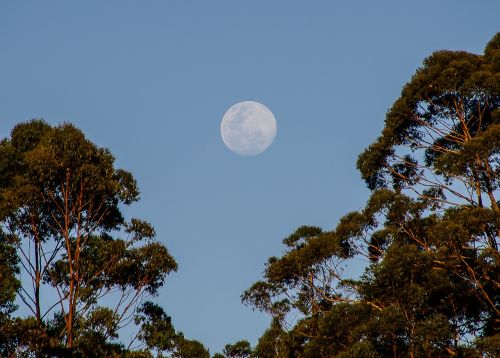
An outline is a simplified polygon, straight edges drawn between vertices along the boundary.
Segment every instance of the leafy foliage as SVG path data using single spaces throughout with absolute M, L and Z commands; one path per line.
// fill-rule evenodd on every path
M 150 352 L 143 350 L 131 350 L 119 342 L 119 330 L 132 322 L 137 307 L 147 296 L 155 296 L 170 272 L 177 270 L 177 264 L 164 245 L 156 240 L 154 228 L 146 221 L 138 219 L 125 220 L 120 209 L 139 200 L 139 191 L 131 173 L 114 167 L 114 159 L 109 150 L 97 146 L 88 140 L 80 130 L 67 123 L 53 128 L 40 119 L 16 125 L 9 137 L 0 142 L 0 347 L 3 356 L 75 356 L 90 357 L 113 356 L 151 356 Z M 139 328 L 137 340 L 149 348 L 154 347 L 157 351 L 170 350 L 169 335 L 175 335 L 176 356 L 183 357 L 195 352 L 206 352 L 203 346 L 197 342 L 180 339 L 161 309 L 148 302 L 137 312 L 143 319 L 135 317 Z M 25 318 L 13 318 L 15 296 L 22 301 L 31 315 Z M 28 278 L 19 281 L 19 273 Z
M 223 352 L 225 356 L 225 357 L 236 358 L 246 358 L 251 356 L 252 352 L 252 350 L 249 342 L 245 340 L 241 340 L 233 344 L 227 344 L 224 349 Z
M 172 357 L 177 358 L 192 358 L 190 357 L 211 358 L 208 350 L 199 342 L 195 340 L 189 340 L 184 337 L 183 333 L 175 330 L 172 324 L 171 319 L 163 310 L 160 306 L 150 302 L 145 302 L 138 310 L 135 319 L 135 323 L 141 325 L 141 329 L 138 336 L 139 340 L 143 342 L 149 351 L 156 351 L 161 358 L 163 353 L 170 353 Z
M 497 356 L 500 348 L 500 279 L 498 243 L 500 236 L 500 213 L 498 197 L 500 182 L 500 34 L 496 34 L 487 46 L 483 56 L 459 51 L 438 51 L 426 59 L 388 112 L 382 135 L 359 156 L 358 167 L 372 193 L 363 210 L 345 215 L 334 230 L 324 231 L 319 228 L 302 226 L 282 242 L 285 246 L 284 256 L 269 258 L 263 278 L 242 294 L 243 302 L 273 316 L 271 326 L 260 339 L 253 353 L 260 357 L 344 357 Z M 345 267 L 365 261 L 365 273 L 359 277 L 346 277 Z

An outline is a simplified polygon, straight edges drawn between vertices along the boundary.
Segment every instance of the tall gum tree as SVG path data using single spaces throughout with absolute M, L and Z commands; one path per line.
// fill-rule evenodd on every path
M 117 337 L 117 331 L 132 320 L 135 309 L 148 296 L 155 295 L 169 273 L 177 269 L 177 264 L 164 245 L 154 239 L 155 231 L 148 222 L 137 219 L 125 220 L 120 209 L 138 200 L 139 194 L 136 182 L 130 173 L 114 167 L 114 159 L 109 150 L 97 146 L 88 140 L 79 129 L 68 123 L 53 127 L 41 120 L 34 120 L 15 126 L 10 137 L 0 141 L 0 234 L 15 245 L 23 277 L 17 294 L 31 314 L 38 333 L 46 339 L 28 349 L 39 351 L 45 346 L 59 346 L 71 350 L 79 345 L 92 344 L 98 338 L 102 341 Z M 113 297 L 104 302 L 106 296 Z
M 344 216 L 334 230 L 326 231 L 316 227 L 302 226 L 284 240 L 285 252 L 281 257 L 271 257 L 267 262 L 263 280 L 256 283 L 242 294 L 243 302 L 273 316 L 272 326 L 260 340 L 257 348 L 265 346 L 276 357 L 339 357 L 498 356 L 500 352 L 500 274 L 498 245 L 500 229 L 499 195 L 500 173 L 500 34 L 496 34 L 487 45 L 483 56 L 460 51 L 437 51 L 424 61 L 387 114 L 381 136 L 358 157 L 358 168 L 372 193 L 364 209 Z M 359 278 L 347 277 L 345 267 L 364 258 L 366 263 L 365 273 Z
M 500 140 L 500 36 L 498 33 L 488 44 L 483 56 L 460 51 L 438 51 L 426 59 L 423 65 L 403 89 L 402 93 L 387 114 L 384 128 L 380 137 L 360 155 L 357 165 L 370 190 L 391 187 L 395 190 L 407 191 L 422 198 L 440 203 L 446 207 L 457 206 L 490 207 L 499 216 L 498 192 L 500 181 L 499 151 Z M 497 242 L 491 232 L 489 245 L 498 250 Z
M 468 243 L 468 249 L 483 260 L 498 263 L 498 248 L 500 233 L 500 206 L 499 202 L 500 176 L 500 32 L 490 40 L 482 56 L 461 51 L 438 51 L 426 59 L 423 65 L 404 88 L 401 95 L 388 112 L 381 136 L 359 156 L 357 165 L 370 190 L 392 188 L 395 192 L 404 193 L 429 205 L 437 215 L 439 209 L 444 210 L 444 219 L 454 215 L 457 220 L 470 220 L 474 215 L 489 218 L 484 222 L 475 222 L 479 229 Z M 500 287 L 500 276 L 482 271 L 483 266 L 475 267 L 466 260 L 468 255 L 455 252 L 466 270 L 465 278 L 478 287 L 481 296 L 495 312 L 497 324 L 499 323 L 498 291 L 488 292 L 484 286 Z M 418 235 L 413 235 L 413 239 L 421 244 Z

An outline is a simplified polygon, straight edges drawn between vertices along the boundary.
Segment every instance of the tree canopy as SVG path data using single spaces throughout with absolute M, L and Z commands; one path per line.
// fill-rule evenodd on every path
M 438 51 L 429 56 L 403 89 L 401 94 L 387 114 L 384 128 L 380 137 L 359 156 L 357 166 L 372 193 L 364 209 L 344 215 L 334 230 L 326 231 L 316 227 L 302 226 L 283 241 L 285 252 L 282 257 L 271 257 L 267 262 L 263 280 L 256 283 L 241 295 L 243 302 L 273 316 L 271 326 L 260 339 L 252 354 L 261 357 L 370 357 L 498 356 L 500 352 L 500 279 L 498 243 L 500 236 L 500 214 L 498 197 L 500 182 L 500 33 L 491 38 L 482 56 L 460 51 Z M 364 274 L 359 277 L 348 277 L 346 269 L 360 260 L 366 263 Z
M 10 137 L 0 141 L 0 333 L 0 348 L 3 356 L 59 355 L 102 356 L 117 354 L 131 354 L 131 349 L 118 340 L 120 329 L 135 322 L 141 347 L 155 347 L 157 351 L 180 349 L 172 343 L 165 343 L 173 333 L 177 345 L 182 344 L 182 350 L 193 349 L 169 323 L 169 319 L 160 308 L 144 300 L 157 294 L 169 273 L 177 270 L 177 264 L 163 243 L 156 240 L 153 226 L 146 221 L 134 218 L 127 220 L 123 217 L 122 208 L 139 200 L 139 189 L 131 173 L 114 167 L 114 158 L 108 149 L 98 147 L 86 138 L 82 132 L 69 123 L 53 127 L 41 120 L 33 120 L 14 127 Z M 23 304 L 27 317 L 12 317 L 16 296 Z M 162 324 L 151 327 L 151 321 L 161 319 Z M 163 337 L 160 344 L 157 336 Z

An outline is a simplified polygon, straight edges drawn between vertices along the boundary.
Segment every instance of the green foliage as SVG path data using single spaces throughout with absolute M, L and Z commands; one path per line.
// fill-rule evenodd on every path
M 193 357 L 210 358 L 208 350 L 199 341 L 186 339 L 182 333 L 175 330 L 171 321 L 171 317 L 166 314 L 161 307 L 151 302 L 145 302 L 137 311 L 134 322 L 142 327 L 137 337 L 141 341 L 150 352 L 157 351 L 157 357 L 162 357 L 164 353 L 169 353 L 172 357 L 179 358 L 189 358 Z
M 223 352 L 224 356 L 230 358 L 247 358 L 251 356 L 252 352 L 252 350 L 249 342 L 245 340 L 241 340 L 233 344 L 227 344 L 224 349 Z
M 172 357 L 177 358 L 191 358 L 195 357 L 204 358 L 210 358 L 209 352 L 203 345 L 203 344 L 195 340 L 189 340 L 181 338 L 178 342 L 176 350 L 173 352 Z
M 422 188 L 414 187 L 417 183 L 429 188 L 443 189 L 446 196 L 466 201 L 470 204 L 481 205 L 482 198 L 465 195 L 456 187 L 462 187 L 483 190 L 489 194 L 498 188 L 498 129 L 500 125 L 500 80 L 495 62 L 496 46 L 498 35 L 487 45 L 485 57 L 459 51 L 438 51 L 426 59 L 423 65 L 404 88 L 400 97 L 389 111 L 387 115 L 384 129 L 381 136 L 361 154 L 358 160 L 358 167 L 370 188 L 375 189 L 391 185 L 395 188 L 411 188 L 421 193 Z
M 482 357 L 492 358 L 500 356 L 500 334 L 498 333 L 492 336 L 482 338 L 477 341 L 478 350 Z
M 23 355 L 38 354 L 83 356 L 88 357 L 133 354 L 118 341 L 119 328 L 129 323 L 137 305 L 145 295 L 156 295 L 170 272 L 177 270 L 177 264 L 164 245 L 155 240 L 155 230 L 148 222 L 139 219 L 125 220 L 121 210 L 139 199 L 137 184 L 131 173 L 114 167 L 114 158 L 108 149 L 98 147 L 86 138 L 82 132 L 68 123 L 53 128 L 40 119 L 16 125 L 9 136 L 0 142 L 0 333 L 0 349 L 7 354 Z M 33 315 L 25 319 L 12 318 L 16 294 Z M 25 279 L 21 282 L 17 278 L 20 266 Z M 116 302 L 113 307 L 104 303 Z M 137 351 L 138 355 L 150 353 Z
M 271 322 L 270 326 L 259 339 L 258 343 L 254 349 L 253 355 L 256 357 L 267 358 L 280 357 L 286 357 L 287 349 L 284 341 L 286 338 L 286 331 L 282 327 L 280 321 L 274 318 Z
M 148 349 L 155 349 L 159 351 L 171 351 L 176 347 L 177 334 L 171 322 L 171 318 L 167 315 L 165 313 L 161 307 L 150 302 L 146 302 L 138 309 L 138 313 L 135 318 L 135 323 L 142 326 L 138 338 L 145 343 Z
M 254 351 L 258 357 L 371 357 L 498 356 L 500 323 L 500 275 L 498 243 L 500 236 L 500 213 L 498 197 L 500 189 L 500 34 L 496 34 L 486 48 L 484 56 L 464 52 L 438 51 L 426 59 L 388 112 L 382 135 L 359 156 L 358 167 L 372 193 L 363 210 L 345 215 L 333 231 L 303 226 L 284 241 L 285 251 L 282 257 L 272 257 L 267 262 L 263 280 L 256 283 L 241 295 L 243 302 L 273 316 L 271 327 L 264 333 Z M 346 277 L 344 268 L 361 260 L 367 264 L 362 277 Z
M 13 302 L 15 299 L 16 293 L 19 288 L 20 283 L 16 276 L 19 272 L 19 266 L 15 248 L 15 241 L 13 237 L 6 235 L 0 229 L 0 320 L 1 320 L 11 314 L 16 308 Z

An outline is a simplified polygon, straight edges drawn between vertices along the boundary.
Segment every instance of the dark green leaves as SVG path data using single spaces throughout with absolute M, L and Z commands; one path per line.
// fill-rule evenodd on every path
M 257 357 L 372 357 L 497 356 L 499 351 L 500 309 L 500 258 L 498 248 L 500 229 L 500 130 L 500 33 L 488 43 L 484 56 L 458 51 L 438 51 L 427 58 L 406 86 L 387 114 L 384 128 L 379 138 L 360 155 L 356 164 L 372 193 L 364 209 L 346 214 L 333 231 L 324 231 L 319 228 L 303 226 L 283 241 L 285 248 L 284 255 L 268 259 L 263 280 L 256 283 L 241 296 L 244 302 L 272 315 L 273 323 L 261 338 L 255 350 Z M 343 268 L 364 265 L 365 271 L 361 277 L 347 277 Z
M 170 272 L 177 270 L 177 264 L 164 245 L 155 240 L 155 229 L 147 222 L 136 218 L 127 223 L 122 214 L 122 207 L 138 200 L 139 191 L 132 173 L 114 167 L 114 158 L 108 149 L 99 147 L 86 138 L 80 130 L 68 123 L 53 128 L 39 119 L 16 125 L 9 138 L 0 141 L 0 258 L 4 264 L 4 269 L 0 271 L 0 310 L 11 314 L 16 290 L 21 300 L 34 315 L 40 341 L 9 341 L 14 345 L 23 345 L 28 352 L 44 350 L 47 354 L 62 355 L 104 356 L 126 352 L 124 346 L 116 342 L 119 328 L 129 323 L 134 310 L 145 295 L 156 295 Z M 7 321 L 0 325 L 14 333 L 17 326 L 7 316 Z M 24 278 L 20 283 L 13 277 L 19 273 L 18 262 Z M 189 350 L 197 345 L 183 342 Z

